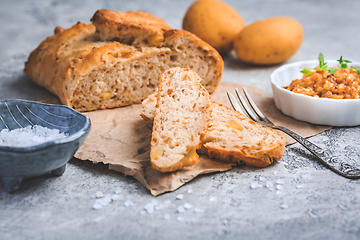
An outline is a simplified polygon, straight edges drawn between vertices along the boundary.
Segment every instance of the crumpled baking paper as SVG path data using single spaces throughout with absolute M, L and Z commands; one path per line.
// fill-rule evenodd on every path
M 106 110 L 101 110 L 83 113 L 91 119 L 91 130 L 89 135 L 83 144 L 76 153 L 74 157 L 81 160 L 88 160 L 94 163 L 103 163 L 108 165 L 110 170 L 111 169 L 133 177 L 150 190 L 151 194 L 155 196 L 166 192 L 173 191 L 193 179 L 198 175 L 229 170 L 235 164 L 211 160 L 205 156 L 200 156 L 200 162 L 194 166 L 185 168 L 176 172 L 164 173 L 152 169 L 150 165 L 150 154 L 151 126 L 145 123 L 140 116 L 141 108 L 141 104 L 136 104 L 130 106 Z M 234 89 L 245 87 L 254 101 L 265 115 L 276 124 L 286 127 L 290 129 L 304 137 L 312 136 L 330 128 L 329 126 L 321 126 L 295 120 L 282 114 L 276 107 L 272 97 L 267 93 L 255 87 L 235 84 L 226 82 L 222 82 L 216 91 L 212 96 L 212 100 L 216 101 L 225 105 L 231 107 L 226 95 L 227 90 L 234 94 Z M 287 144 L 291 144 L 295 141 L 286 135 Z

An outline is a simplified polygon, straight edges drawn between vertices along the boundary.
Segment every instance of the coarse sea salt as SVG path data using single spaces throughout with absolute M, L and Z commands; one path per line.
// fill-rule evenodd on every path
M 125 206 L 128 207 L 133 206 L 136 204 L 134 203 L 130 200 L 126 200 L 124 203 Z
M 184 206 L 178 206 L 177 208 L 177 212 L 182 213 L 185 211 L 185 210 Z
M 211 196 L 209 200 L 211 202 L 217 202 L 217 197 L 213 196 Z
M 281 203 L 281 208 L 284 209 L 285 209 L 289 208 L 288 204 L 284 203 L 282 205 Z
M 253 189 L 257 188 L 261 188 L 263 186 L 256 181 L 252 181 L 254 182 L 251 182 L 251 186 L 249 186 Z
M 183 205 L 185 209 L 191 209 L 192 207 L 192 205 L 188 203 L 186 203 Z
M 270 181 L 266 181 L 266 187 L 268 188 L 272 188 L 273 187 L 273 183 Z
M 28 126 L 27 127 L 10 130 L 6 129 L 1 130 L 0 135 L 0 146 L 24 147 L 32 146 L 44 143 L 50 141 L 57 140 L 69 136 L 65 133 L 61 133 L 58 129 L 51 129 L 38 125 Z
M 178 194 L 176 197 L 177 200 L 182 200 L 184 196 L 183 194 Z

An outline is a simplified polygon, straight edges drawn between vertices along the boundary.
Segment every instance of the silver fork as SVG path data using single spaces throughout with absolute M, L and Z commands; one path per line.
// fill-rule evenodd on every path
M 334 157 L 330 151 L 321 149 L 321 148 L 314 144 L 292 131 L 284 127 L 274 125 L 259 109 L 253 101 L 245 89 L 243 87 L 244 96 L 247 98 L 248 105 L 237 89 L 235 91 L 238 98 L 245 112 L 242 109 L 235 97 L 227 90 L 227 95 L 232 106 L 234 110 L 238 111 L 253 120 L 261 124 L 274 129 L 280 130 L 284 132 L 293 138 L 307 149 L 313 154 L 315 155 L 320 162 L 335 172 L 347 178 L 354 179 L 360 178 L 360 169 L 357 168 Z

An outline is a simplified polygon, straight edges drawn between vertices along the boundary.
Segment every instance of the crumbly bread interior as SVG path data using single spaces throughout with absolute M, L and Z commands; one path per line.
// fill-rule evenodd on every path
M 279 132 L 259 124 L 249 119 L 244 115 L 216 102 L 210 101 L 213 109 L 210 120 L 210 124 L 207 132 L 202 140 L 202 146 L 198 153 L 208 156 L 213 159 L 259 167 L 264 167 L 269 165 L 275 160 L 280 160 L 284 154 L 285 148 L 285 137 Z M 152 124 L 154 117 L 154 111 L 156 103 L 156 96 L 153 94 L 143 101 L 141 116 L 146 122 Z
M 159 75 L 170 68 L 177 67 L 190 68 L 197 72 L 202 79 L 202 84 L 210 93 L 214 92 L 221 80 L 223 68 L 223 60 L 217 51 L 208 44 L 187 31 L 172 29 L 161 19 L 148 13 L 140 11 L 136 12 L 120 12 L 108 10 L 98 10 L 92 18 L 93 24 L 78 23 L 68 29 L 56 28 L 55 34 L 45 39 L 30 55 L 23 71 L 32 80 L 39 85 L 44 87 L 59 97 L 62 104 L 69 106 L 79 111 L 87 111 L 124 106 L 140 102 L 157 89 Z
M 217 81 L 219 73 L 216 68 L 209 67 L 215 63 L 214 60 L 208 57 L 205 51 L 197 46 L 190 38 L 183 37 L 177 39 L 172 48 L 166 47 L 159 48 L 155 47 L 142 47 L 140 50 L 134 47 L 123 45 L 121 47 L 132 51 L 124 56 L 115 56 L 111 61 L 105 62 L 92 70 L 89 74 L 82 76 L 77 80 L 80 84 L 77 87 L 70 101 L 72 106 L 76 109 L 82 111 L 86 111 L 93 110 L 98 108 L 102 109 L 112 107 L 123 106 L 135 103 L 139 103 L 157 89 L 160 74 L 166 70 L 175 67 L 191 68 L 203 77 L 202 85 L 211 92 L 218 86 L 214 84 Z
M 167 172 L 174 171 L 195 164 L 200 160 L 195 150 L 201 147 L 201 141 L 207 130 L 211 112 L 210 96 L 206 90 L 200 83 L 201 79 L 195 72 L 189 69 L 173 68 L 161 74 L 159 85 L 152 135 L 150 159 L 153 168 L 162 172 Z
M 146 99 L 142 101 L 142 109 L 140 115 L 146 123 L 152 124 L 154 119 L 155 114 L 155 110 L 157 101 L 157 92 L 155 92 L 147 97 Z
M 263 167 L 267 166 L 275 161 L 281 159 L 285 149 L 285 138 L 280 132 L 257 123 L 238 112 L 216 102 L 212 102 L 213 111 L 211 116 L 209 128 L 203 140 L 203 147 L 200 152 L 209 155 L 209 157 L 225 161 L 241 163 L 252 166 Z

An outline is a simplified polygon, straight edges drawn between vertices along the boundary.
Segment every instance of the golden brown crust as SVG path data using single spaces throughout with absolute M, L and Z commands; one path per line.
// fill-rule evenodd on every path
M 201 49 L 207 53 L 213 60 L 216 64 L 217 71 L 222 74 L 223 68 L 223 61 L 221 56 L 215 49 L 192 33 L 184 30 L 174 29 L 169 26 L 161 19 L 148 13 L 142 11 L 132 12 L 119 12 L 111 10 L 102 9 L 97 11 L 92 18 L 92 22 L 98 29 L 100 38 L 103 40 L 110 40 L 117 39 L 121 42 L 123 42 L 137 46 L 142 45 L 155 45 L 159 47 L 174 45 L 174 39 L 184 38 L 188 38 L 197 43 Z M 211 93 L 214 91 L 208 91 Z
M 86 111 L 123 106 L 140 102 L 155 90 L 158 83 L 158 76 L 164 71 L 172 67 L 181 67 L 192 68 L 199 73 L 203 80 L 203 84 L 210 93 L 214 91 L 220 82 L 223 69 L 223 62 L 219 54 L 212 47 L 198 39 L 196 36 L 184 31 L 171 29 L 163 20 L 152 15 L 141 11 L 124 13 L 107 10 L 99 10 L 93 17 L 94 24 L 78 23 L 67 29 L 56 27 L 53 35 L 45 39 L 30 55 L 24 69 L 24 73 L 37 84 L 46 88 L 60 98 L 61 103 L 80 111 Z M 113 29 L 118 36 L 110 36 L 106 29 Z M 189 50 L 183 48 L 185 46 L 192 46 Z M 101 39 L 102 35 L 107 39 Z
M 126 12 L 122 12 L 105 9 L 101 9 L 96 11 L 91 20 L 95 25 L 108 25 L 108 26 L 112 25 L 120 27 L 121 26 L 126 26 L 136 28 L 141 28 L 144 30 L 155 31 L 159 31 L 163 29 L 172 29 L 164 20 L 149 13 L 140 10 L 135 12 L 131 11 Z
M 82 61 L 83 57 L 88 55 L 92 51 L 94 47 L 102 45 L 95 42 L 87 41 L 86 38 L 94 38 L 95 30 L 95 26 L 91 24 L 87 25 L 79 22 L 70 28 L 65 30 L 58 27 L 55 30 L 55 34 L 45 39 L 30 55 L 27 62 L 25 64 L 24 72 L 28 77 L 39 85 L 46 88 L 59 97 L 62 103 L 66 105 L 69 105 L 70 96 L 75 89 L 78 83 L 72 81 L 73 79 L 72 73 L 78 62 Z

